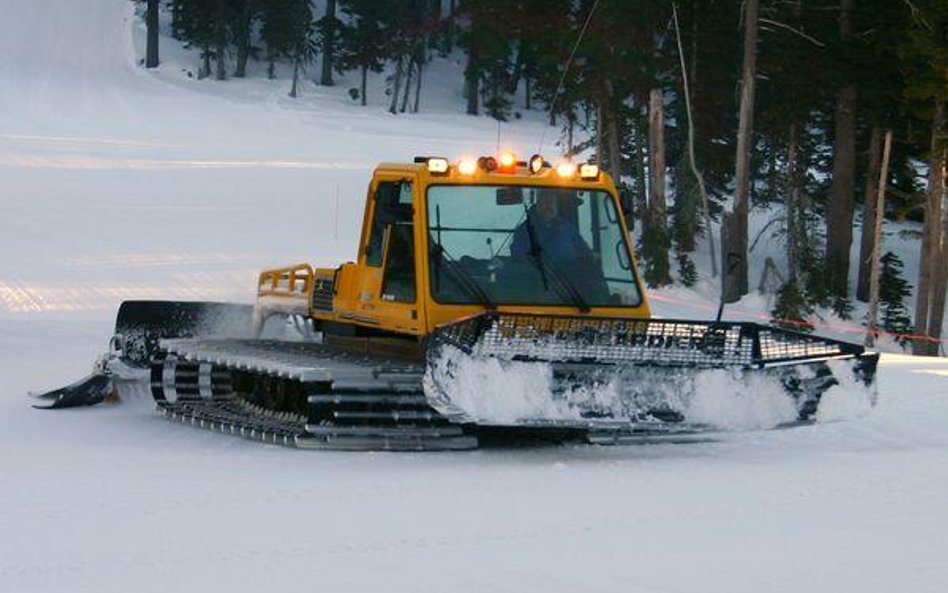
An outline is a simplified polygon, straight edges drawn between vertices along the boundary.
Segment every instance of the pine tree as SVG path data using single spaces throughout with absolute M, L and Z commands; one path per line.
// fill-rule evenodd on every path
M 339 43 L 341 23 L 336 16 L 337 0 L 327 0 L 324 16 L 316 22 L 322 53 L 322 64 L 320 84 L 324 86 L 330 86 L 334 84 L 332 76 L 335 66 L 335 53 Z
M 366 88 L 368 71 L 381 72 L 386 58 L 386 40 L 388 33 L 386 29 L 386 18 L 394 0 L 340 0 L 341 11 L 351 20 L 341 28 L 340 37 L 342 44 L 340 59 L 341 66 L 346 69 L 358 69 L 360 73 L 360 84 L 358 95 L 363 106 L 367 105 Z
M 293 26 L 290 32 L 290 54 L 293 64 L 293 77 L 291 90 L 289 96 L 294 98 L 298 96 L 299 79 L 302 71 L 304 71 L 307 65 L 313 62 L 318 52 L 316 40 L 314 39 L 315 27 L 311 6 L 309 0 L 293 0 L 291 5 Z
M 788 281 L 782 285 L 777 294 L 777 299 L 771 312 L 772 322 L 779 326 L 798 331 L 811 331 L 815 328 L 807 318 L 813 311 L 811 306 L 800 290 L 796 282 Z
M 676 260 L 678 264 L 678 275 L 682 284 L 687 287 L 692 287 L 697 283 L 698 275 L 696 267 L 694 263 L 687 253 L 679 251 L 676 256 Z
M 281 58 L 289 58 L 293 65 L 293 79 L 290 95 L 297 96 L 300 72 L 317 56 L 317 48 L 315 38 L 315 25 L 311 6 L 308 0 L 255 0 L 259 2 L 260 39 L 266 46 L 266 55 L 268 63 L 268 75 L 271 79 L 275 77 L 275 62 Z
M 848 296 L 836 294 L 833 298 L 832 309 L 839 318 L 843 320 L 848 320 L 852 318 L 853 304 L 851 300 Z
M 159 64 L 159 18 L 160 0 L 146 0 L 146 11 L 145 16 L 147 31 L 146 53 L 145 64 L 146 68 L 156 68 Z
M 514 30 L 507 18 L 508 7 L 504 4 L 489 0 L 464 0 L 461 5 L 462 12 L 467 15 L 470 24 L 459 36 L 459 44 L 467 50 L 468 60 L 465 70 L 465 90 L 468 101 L 467 114 L 476 116 L 480 111 L 479 106 L 482 99 L 484 107 L 493 118 L 504 121 L 509 117 L 511 102 L 507 92 L 510 85 Z
M 253 34 L 254 24 L 258 18 L 261 8 L 261 0 L 228 0 L 230 5 L 229 14 L 229 25 L 230 37 L 236 47 L 236 64 L 234 72 L 235 77 L 242 78 L 246 76 L 247 62 L 254 51 L 253 42 Z
M 948 0 L 924 0 L 912 4 L 912 25 L 900 51 L 906 77 L 905 102 L 915 115 L 922 120 L 928 140 L 923 148 L 928 167 L 928 181 L 924 214 L 924 222 L 915 305 L 915 333 L 929 336 L 935 340 L 920 340 L 913 345 L 913 354 L 936 355 L 941 334 L 945 301 L 948 288 L 948 237 L 943 237 L 942 214 L 946 182 L 944 173 L 948 167 Z
M 801 266 L 803 273 L 803 285 L 806 300 L 809 306 L 827 307 L 831 305 L 833 300 L 827 277 L 826 264 L 821 252 L 815 249 L 804 251 Z
M 215 18 L 217 11 L 217 0 L 172 0 L 172 33 L 175 38 L 185 42 L 185 47 L 196 47 L 200 49 L 202 64 L 198 74 L 198 78 L 204 78 L 210 75 L 211 69 L 211 59 L 216 56 L 215 45 L 217 29 L 215 23 Z
M 905 306 L 905 300 L 911 297 L 912 291 L 903 275 L 904 264 L 893 252 L 887 252 L 880 258 L 879 295 L 879 300 L 881 307 L 882 320 L 881 327 L 886 331 L 901 335 L 895 339 L 904 347 L 911 340 L 906 336 L 912 332 L 912 321 Z

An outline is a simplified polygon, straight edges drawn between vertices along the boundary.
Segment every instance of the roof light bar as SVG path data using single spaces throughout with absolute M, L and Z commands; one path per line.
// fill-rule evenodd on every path
M 599 178 L 600 173 L 600 169 L 598 165 L 590 163 L 586 163 L 579 166 L 579 174 L 582 180 L 595 180 Z
M 449 164 L 447 158 L 437 157 L 432 157 L 427 160 L 427 167 L 430 174 L 435 175 L 447 175 L 449 168 Z
M 480 168 L 488 172 L 492 172 L 498 169 L 498 161 L 493 157 L 491 156 L 479 157 L 477 164 Z
M 538 174 L 547 164 L 542 156 L 538 154 L 534 154 L 534 155 L 530 157 L 529 164 L 529 169 L 532 174 Z
M 563 160 L 557 164 L 556 169 L 557 174 L 562 178 L 568 178 L 573 177 L 576 173 L 577 169 L 577 165 L 567 160 Z
M 516 155 L 512 152 L 507 151 L 500 153 L 500 154 L 497 160 L 499 170 L 503 172 L 514 172 L 518 163 Z
M 473 175 L 476 171 L 478 166 L 478 162 L 473 159 L 469 158 L 462 158 L 458 163 L 457 168 L 458 172 L 462 175 L 466 176 Z

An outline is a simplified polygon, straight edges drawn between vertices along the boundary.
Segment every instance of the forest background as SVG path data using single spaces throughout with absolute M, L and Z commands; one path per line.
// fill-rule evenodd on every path
M 509 121 L 531 111 L 543 111 L 565 154 L 597 162 L 616 179 L 630 198 L 643 275 L 652 287 L 696 282 L 695 252 L 700 241 L 708 245 L 710 275 L 720 277 L 722 301 L 736 302 L 749 292 L 748 253 L 763 232 L 781 237 L 786 258 L 765 267 L 778 281 L 774 321 L 804 330 L 811 328 L 813 311 L 828 307 L 841 319 L 851 318 L 855 300 L 869 303 L 867 340 L 872 341 L 879 326 L 917 354 L 939 354 L 948 282 L 948 222 L 946 102 L 948 95 L 948 0 L 775 0 L 654 2 L 637 0 L 142 0 L 148 26 L 146 68 L 160 64 L 159 21 L 169 18 L 172 36 L 200 53 L 196 78 L 242 78 L 250 63 L 261 63 L 274 79 L 281 64 L 292 72 L 291 96 L 296 97 L 305 81 L 332 87 L 343 73 L 359 74 L 348 94 L 353 101 L 366 106 L 369 73 L 387 72 L 384 94 L 391 114 L 412 113 L 423 109 L 425 66 L 438 57 L 454 56 L 463 61 L 462 92 L 466 114 Z M 917 279 L 902 279 L 902 263 L 894 253 L 882 253 L 879 211 L 885 220 L 920 222 Z M 770 220 L 752 237 L 747 216 L 754 208 L 768 211 Z M 858 266 L 851 266 L 853 248 L 858 250 Z

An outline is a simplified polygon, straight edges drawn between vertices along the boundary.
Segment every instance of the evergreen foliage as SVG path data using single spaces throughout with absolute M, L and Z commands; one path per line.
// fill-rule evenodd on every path
M 674 246 L 681 279 L 685 281 L 697 237 L 704 231 L 694 177 L 687 163 L 683 79 L 670 2 L 643 0 L 384 0 L 339 0 L 315 23 L 310 0 L 161 0 L 172 16 L 172 35 L 200 52 L 199 77 L 229 73 L 242 77 L 248 64 L 260 59 L 275 78 L 279 62 L 292 68 L 295 80 L 320 54 L 335 53 L 322 63 L 338 74 L 357 74 L 349 94 L 365 106 L 367 73 L 386 72 L 391 112 L 408 112 L 410 91 L 418 108 L 423 68 L 434 50 L 464 66 L 455 86 L 466 93 L 468 113 L 507 120 L 526 108 L 545 112 L 553 131 L 543 153 L 589 154 L 632 192 L 640 222 L 644 278 L 655 284 L 668 276 L 667 255 Z M 941 146 L 948 134 L 935 128 L 937 106 L 948 101 L 948 0 L 845 0 L 814 0 L 806 2 L 761 2 L 754 133 L 750 180 L 752 205 L 786 204 L 788 224 L 774 231 L 787 235 L 790 279 L 808 306 L 831 307 L 846 318 L 852 305 L 840 286 L 854 286 L 854 277 L 830 279 L 826 260 L 837 262 L 845 240 L 828 241 L 828 212 L 835 211 L 831 188 L 839 141 L 840 100 L 842 89 L 855 89 L 854 126 L 844 131 L 854 138 L 856 160 L 843 173 L 854 180 L 849 196 L 862 203 L 869 130 L 892 129 L 895 133 L 885 216 L 920 220 L 924 215 L 924 181 L 918 178 L 915 163 L 931 161 L 933 136 Z M 687 73 L 694 123 L 696 160 L 709 195 L 713 219 L 733 196 L 741 50 L 742 3 L 695 0 L 677 5 L 683 64 Z M 648 99 L 651 89 L 662 89 L 667 122 L 665 155 L 675 191 L 667 230 L 647 224 Z M 324 85 L 333 83 L 323 71 Z
M 215 40 L 215 33 L 218 28 L 216 4 L 218 0 L 172 0 L 171 4 L 172 12 L 172 33 L 175 38 L 185 42 L 186 47 L 196 47 L 200 49 L 202 64 L 199 70 L 198 78 L 203 78 L 209 76 L 211 72 L 211 61 L 216 54 L 213 48 Z
M 667 284 L 670 276 L 668 253 L 671 248 L 671 239 L 669 234 L 663 230 L 651 226 L 644 231 L 641 247 L 640 255 L 644 268 L 643 277 L 650 287 L 659 287 Z
M 839 318 L 843 320 L 848 320 L 852 318 L 853 305 L 852 301 L 848 297 L 840 295 L 834 295 L 832 305 L 832 309 Z
M 701 224 L 699 216 L 700 202 L 699 190 L 695 179 L 685 158 L 682 158 L 674 169 L 675 200 L 670 209 L 671 220 L 670 227 L 673 242 L 680 253 L 689 253 L 694 251 L 696 246 L 696 239 L 701 233 Z
M 771 312 L 773 324 L 798 331 L 812 331 L 815 326 L 806 318 L 813 313 L 813 309 L 799 288 L 796 282 L 788 281 L 782 285 L 778 292 L 774 307 Z
M 693 261 L 687 253 L 679 251 L 676 256 L 676 260 L 678 265 L 678 275 L 682 284 L 687 287 L 692 287 L 697 283 L 698 275 L 696 267 Z
M 360 71 L 359 97 L 363 106 L 367 104 L 366 89 L 368 71 L 379 72 L 383 69 L 386 57 L 386 40 L 389 33 L 386 28 L 388 24 L 387 18 L 389 14 L 388 8 L 393 4 L 393 0 L 339 0 L 342 11 L 351 20 L 341 28 L 340 35 L 342 44 L 339 62 L 342 68 Z
M 804 292 L 808 305 L 818 307 L 828 307 L 832 302 L 832 297 L 827 280 L 827 273 L 825 263 L 818 252 L 813 251 L 809 251 L 804 254 L 805 257 L 802 266 L 804 271 L 803 280 Z
M 911 296 L 912 292 L 907 282 L 902 275 L 903 263 L 893 252 L 886 252 L 880 259 L 879 300 L 881 315 L 881 328 L 888 332 L 906 335 L 912 333 L 912 323 L 905 305 L 905 300 Z M 898 337 L 897 341 L 904 346 L 910 341 L 904 337 Z

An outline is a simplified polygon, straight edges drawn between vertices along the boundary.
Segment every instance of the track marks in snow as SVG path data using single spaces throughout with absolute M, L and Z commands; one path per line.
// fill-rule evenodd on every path
M 191 159 L 173 158 L 165 159 L 95 156 L 91 155 L 39 155 L 5 154 L 0 153 L 0 166 L 20 168 L 35 168 L 79 170 L 139 170 L 214 169 L 226 170 L 233 169 L 272 169 L 368 171 L 373 166 L 368 163 L 333 161 L 321 161 L 246 159 L 233 160 L 213 159 Z
M 92 282 L 63 281 L 53 282 L 26 282 L 0 280 L 0 313 L 46 313 L 108 311 L 115 311 L 122 300 L 225 300 L 247 301 L 253 297 L 250 282 L 236 282 L 226 274 L 196 273 L 167 283 L 159 282 L 133 282 L 123 283 L 114 281 Z M 236 273 L 240 279 L 253 277 L 253 272 L 248 268 L 244 273 Z

